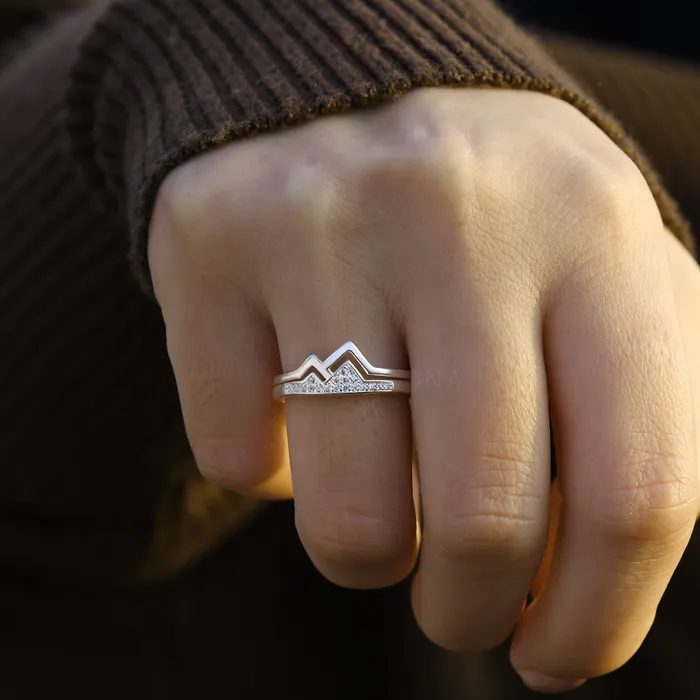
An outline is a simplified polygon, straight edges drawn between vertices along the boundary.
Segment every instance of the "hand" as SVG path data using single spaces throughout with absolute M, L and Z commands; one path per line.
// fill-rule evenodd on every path
M 152 222 L 149 257 L 191 446 L 204 475 L 230 489 L 276 499 L 294 494 L 298 532 L 318 570 L 339 585 L 362 588 L 390 585 L 410 574 L 418 550 L 411 475 L 413 433 L 419 455 L 423 525 L 419 572 L 413 584 L 413 605 L 418 622 L 429 637 L 451 650 L 483 650 L 500 643 L 516 627 L 511 661 L 527 683 L 542 690 L 568 687 L 621 666 L 636 651 L 652 623 L 657 605 L 691 535 L 699 504 L 693 387 L 699 399 L 700 338 L 688 316 L 700 293 L 696 264 L 663 229 L 658 210 L 639 170 L 597 128 L 573 108 L 548 96 L 516 91 L 435 89 L 418 91 L 390 106 L 332 118 L 223 147 L 177 168 L 162 185 Z M 289 400 L 285 409 L 270 398 L 273 375 L 296 368 L 311 352 L 323 357 L 352 339 L 376 366 L 412 369 L 412 396 L 327 397 Z M 546 555 L 550 485 L 550 411 L 557 452 L 562 503 Z M 534 584 L 536 601 L 524 610 L 526 595 Z

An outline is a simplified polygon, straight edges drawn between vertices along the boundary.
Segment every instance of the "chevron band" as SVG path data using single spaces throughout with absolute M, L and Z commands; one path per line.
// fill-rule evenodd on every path
M 309 395 L 344 395 L 398 393 L 410 394 L 410 371 L 389 369 L 374 367 L 365 357 L 353 342 L 347 342 L 322 362 L 316 355 L 310 355 L 297 370 L 277 376 L 274 381 L 273 394 L 276 399 L 283 401 L 290 396 Z

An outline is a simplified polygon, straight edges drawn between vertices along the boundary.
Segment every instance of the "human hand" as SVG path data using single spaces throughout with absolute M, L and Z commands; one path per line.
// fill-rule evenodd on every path
M 700 333 L 689 330 L 691 307 L 700 290 L 696 264 L 665 231 L 643 176 L 605 135 L 573 108 L 548 96 L 516 91 L 434 89 L 417 91 L 389 106 L 325 119 L 291 130 L 241 141 L 206 154 L 176 169 L 162 185 L 152 220 L 149 258 L 190 442 L 204 476 L 231 489 L 268 498 L 287 497 L 294 494 L 298 532 L 318 570 L 339 585 L 362 588 L 390 585 L 410 574 L 418 549 L 411 477 L 413 433 L 420 462 L 423 533 L 412 601 L 418 622 L 429 638 L 452 650 L 482 650 L 498 644 L 517 628 L 510 658 L 526 682 L 537 689 L 565 688 L 619 667 L 636 651 L 653 621 L 657 605 L 689 539 L 699 508 L 693 396 L 699 397 Z M 399 396 L 293 398 L 283 407 L 271 398 L 273 376 L 295 368 L 312 352 L 323 358 L 349 339 L 377 366 L 412 369 L 412 403 Z M 563 504 L 546 556 L 550 486 L 550 406 Z M 524 610 L 526 595 L 534 585 L 537 600 Z

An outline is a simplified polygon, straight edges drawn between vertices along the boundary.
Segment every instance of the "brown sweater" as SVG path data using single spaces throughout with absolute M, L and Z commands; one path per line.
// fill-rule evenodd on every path
M 176 573 L 227 537 L 258 505 L 205 483 L 197 473 L 186 442 L 159 311 L 150 297 L 146 247 L 149 216 L 158 187 L 168 172 L 199 151 L 264 130 L 279 129 L 326 114 L 395 99 L 416 86 L 483 84 L 539 90 L 568 100 L 601 126 L 637 163 L 646 175 L 668 226 L 690 247 L 688 227 L 642 154 L 610 115 L 594 103 L 532 38 L 518 28 L 488 0 L 123 0 L 93 4 L 52 18 L 0 54 L 0 406 L 3 448 L 0 469 L 0 567 L 43 574 L 97 578 L 118 582 L 154 580 Z

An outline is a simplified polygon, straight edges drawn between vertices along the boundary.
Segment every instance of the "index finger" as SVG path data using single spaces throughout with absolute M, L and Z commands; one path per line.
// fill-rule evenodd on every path
M 659 601 L 690 538 L 697 511 L 697 481 L 692 400 L 670 278 L 660 236 L 632 252 L 606 252 L 606 259 L 569 279 L 548 310 L 544 338 L 552 419 L 563 500 L 554 555 L 544 588 L 521 620 L 512 651 L 513 663 L 526 680 L 539 679 L 533 685 L 545 690 L 542 676 L 572 682 L 608 673 L 623 664 L 635 653 L 652 624 Z

